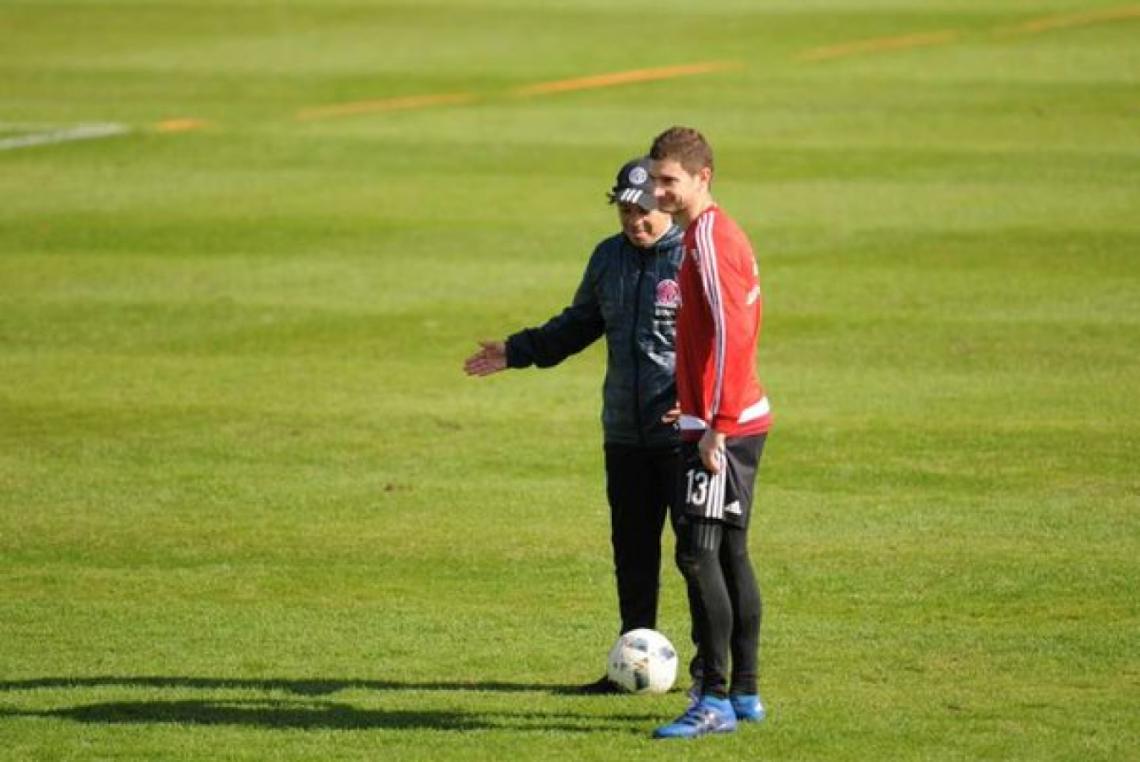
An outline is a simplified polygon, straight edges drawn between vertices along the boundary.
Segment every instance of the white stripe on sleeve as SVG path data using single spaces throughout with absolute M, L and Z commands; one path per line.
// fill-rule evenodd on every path
M 697 230 L 696 241 L 702 264 L 701 271 L 705 291 L 714 325 L 714 352 L 715 374 L 713 393 L 710 408 L 706 412 L 708 421 L 712 421 L 719 412 L 723 390 L 725 372 L 726 340 L 726 329 L 713 231 L 715 215 L 711 212 L 699 218 Z

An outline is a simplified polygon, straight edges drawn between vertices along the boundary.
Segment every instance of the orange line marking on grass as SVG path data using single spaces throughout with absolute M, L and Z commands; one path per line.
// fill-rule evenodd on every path
M 538 96 L 656 81 L 745 68 L 740 61 L 710 61 L 699 63 L 630 70 L 546 82 L 517 87 L 507 92 L 516 97 Z M 295 113 L 297 121 L 304 121 L 450 105 L 471 104 L 482 97 L 471 93 L 445 93 L 406 96 L 342 103 L 304 109 Z M 797 61 L 814 62 L 954 43 L 961 38 L 960 30 L 950 30 L 859 40 L 804 50 L 795 57 Z M 994 30 L 999 35 L 1026 35 L 1109 22 L 1140 18 L 1140 4 L 1041 18 Z M 188 132 L 212 126 L 209 121 L 191 118 L 162 120 L 153 126 L 156 131 L 166 133 Z
M 526 96 L 543 95 L 624 85 L 628 84 L 662 80 L 741 68 L 743 64 L 733 61 L 714 61 L 693 64 L 641 69 L 560 80 L 519 87 L 509 91 L 516 96 Z
M 1140 5 L 1096 10 L 1087 12 L 1047 17 L 1029 21 L 1016 26 L 997 30 L 1001 33 L 1016 35 L 1033 34 L 1051 31 L 1135 18 L 1140 18 Z
M 159 132 L 168 133 L 173 133 L 184 132 L 202 129 L 210 125 L 209 121 L 191 118 L 179 118 L 160 121 L 154 125 L 154 129 Z
M 382 112 L 423 108 L 434 106 L 450 105 L 470 103 L 476 100 L 476 96 L 468 93 L 451 93 L 443 94 L 406 96 L 384 99 L 360 101 L 306 109 L 295 114 L 298 120 L 304 121 Z
M 951 43 L 959 39 L 959 32 L 955 30 L 946 30 L 936 32 L 860 40 L 847 43 L 809 49 L 799 55 L 797 60 L 813 62 L 876 53 Z
M 742 63 L 731 61 L 715 61 L 701 63 L 624 71 L 522 86 L 509 91 L 514 96 L 534 96 L 668 79 L 742 68 Z M 429 94 L 352 102 L 305 109 L 296 113 L 296 120 L 305 121 L 404 110 L 418 109 L 436 106 L 466 104 L 479 100 L 479 96 L 469 93 L 451 93 L 447 94 Z

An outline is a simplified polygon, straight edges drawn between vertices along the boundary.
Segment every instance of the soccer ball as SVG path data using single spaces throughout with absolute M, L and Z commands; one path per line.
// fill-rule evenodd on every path
M 676 677 L 678 661 L 676 650 L 667 638 L 655 630 L 643 628 L 633 630 L 621 635 L 609 652 L 607 663 L 607 677 L 614 683 L 626 691 L 633 693 L 665 693 L 672 687 Z

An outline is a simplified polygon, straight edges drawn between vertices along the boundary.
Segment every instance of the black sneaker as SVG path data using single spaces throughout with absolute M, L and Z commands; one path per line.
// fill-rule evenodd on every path
M 596 681 L 575 687 L 572 692 L 576 694 L 587 695 L 605 695 L 623 693 L 622 689 L 604 676 Z

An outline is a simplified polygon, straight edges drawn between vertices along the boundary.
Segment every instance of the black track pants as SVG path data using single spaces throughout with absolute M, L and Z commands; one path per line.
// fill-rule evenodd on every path
M 698 644 L 698 659 L 703 693 L 723 697 L 729 694 L 757 694 L 758 653 L 762 606 L 761 596 L 749 554 L 747 524 L 737 525 L 724 520 L 677 512 L 674 517 L 677 540 L 677 563 L 686 581 L 694 627 L 694 639 Z M 745 522 L 751 513 L 752 488 L 765 436 L 729 439 L 729 467 L 736 470 L 737 493 Z M 682 501 L 685 487 L 683 475 L 678 486 L 678 502 Z
M 611 533 L 622 633 L 638 628 L 656 628 L 661 558 L 661 534 L 674 492 L 678 463 L 678 449 L 674 447 L 658 448 L 644 448 L 606 443 L 605 450 L 607 492 L 611 513 Z

